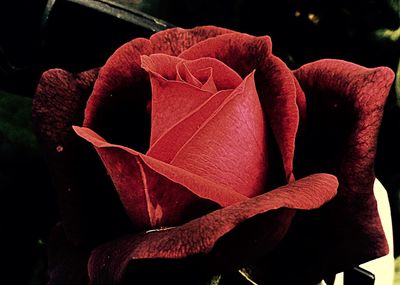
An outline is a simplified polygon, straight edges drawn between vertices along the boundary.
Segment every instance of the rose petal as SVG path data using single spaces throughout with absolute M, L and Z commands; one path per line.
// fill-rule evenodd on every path
M 236 88 L 242 81 L 239 75 L 224 64 L 214 59 L 208 58 L 192 61 L 185 61 L 176 57 L 160 54 L 155 54 L 150 56 L 142 56 L 142 67 L 149 72 L 152 89 L 152 123 L 150 144 L 151 148 L 155 142 L 171 127 L 207 100 L 213 94 L 209 92 L 214 90 L 213 77 L 203 85 L 195 76 L 200 74 L 207 67 L 213 68 L 217 73 L 222 72 L 216 78 L 218 87 L 225 89 Z M 178 77 L 179 81 L 173 80 L 167 80 Z
M 211 93 L 192 86 L 185 82 L 166 80 L 164 77 L 164 71 L 172 68 L 172 65 L 168 68 L 170 62 L 175 65 L 173 69 L 176 70 L 176 61 L 172 57 L 160 54 L 149 57 L 145 56 L 142 57 L 142 67 L 150 73 L 150 78 L 152 90 L 152 119 L 151 117 L 152 125 L 151 130 L 150 147 L 154 144 L 165 131 L 175 124 L 207 100 L 212 95 Z
M 164 162 L 170 163 L 176 154 L 182 147 L 194 134 L 203 123 L 215 112 L 232 92 L 232 90 L 227 90 L 216 93 L 200 106 L 165 132 L 150 148 L 146 154 L 150 156 L 158 159 Z
M 330 204 L 315 215 L 304 219 L 293 235 L 293 244 L 288 246 L 290 254 L 303 257 L 302 262 L 293 269 L 293 275 L 297 279 L 313 277 L 321 278 L 324 274 L 338 272 L 364 262 L 387 254 L 387 245 L 376 208 L 376 202 L 373 196 L 374 168 L 374 161 L 378 131 L 386 98 L 393 79 L 393 72 L 386 68 L 369 69 L 347 62 L 336 60 L 322 60 L 304 66 L 294 72 L 307 96 L 307 123 L 297 143 L 296 167 L 298 176 L 308 175 L 316 170 L 336 174 L 340 183 L 337 197 Z M 282 266 L 285 260 L 273 262 Z M 297 246 L 300 242 L 304 245 L 302 249 Z
M 179 64 L 178 68 L 184 65 L 192 75 L 198 79 L 204 86 L 211 79 L 208 77 L 212 76 L 213 81 L 217 90 L 234 89 L 243 81 L 239 74 L 224 63 L 214 58 L 207 58 L 201 58 L 194 60 L 186 60 Z M 207 71 L 212 69 L 212 72 Z
M 265 175 L 268 167 L 266 161 L 266 141 L 264 117 L 259 101 L 254 81 L 254 73 L 251 73 L 231 94 L 219 107 L 211 117 L 207 119 L 180 149 L 172 160 L 171 164 L 219 184 L 224 185 L 246 196 L 251 197 L 264 192 Z M 175 143 L 171 141 L 165 143 Z
M 338 184 L 335 177 L 327 174 L 316 174 L 256 197 L 213 212 L 179 227 L 129 236 L 111 242 L 95 249 L 92 253 L 89 263 L 89 275 L 92 283 L 97 285 L 104 284 L 118 284 L 122 280 L 131 260 L 164 258 L 173 259 L 183 258 L 199 254 L 212 253 L 213 257 L 218 257 L 219 247 L 215 244 L 243 222 L 250 220 L 257 215 L 273 210 L 284 208 L 278 215 L 271 215 L 272 220 L 283 222 L 279 224 L 263 220 L 263 224 L 253 225 L 256 231 L 267 233 L 264 240 L 269 246 L 264 245 L 267 250 L 258 255 L 264 255 L 281 240 L 290 224 L 293 213 L 289 209 L 299 209 L 308 210 L 317 208 L 329 200 L 335 195 Z M 248 245 L 246 238 L 237 242 Z
M 271 42 L 269 37 L 256 37 L 245 34 L 235 33 L 223 35 L 203 41 L 183 52 L 179 57 L 186 59 L 194 59 L 204 57 L 213 57 L 223 62 L 243 76 L 256 69 L 256 84 L 262 106 L 265 111 L 268 122 L 271 126 L 276 141 L 279 147 L 283 161 L 287 181 L 294 179 L 292 174 L 295 140 L 299 122 L 299 108 L 297 105 L 297 100 L 301 105 L 304 110 L 304 101 L 301 93 L 296 86 L 295 79 L 291 72 L 283 62 L 276 57 L 271 55 Z
M 37 135 L 48 159 L 49 167 L 57 193 L 59 209 L 67 237 L 74 244 L 78 245 L 98 242 L 123 232 L 124 222 L 129 222 L 118 199 L 113 186 L 102 165 L 96 153 L 73 132 L 71 126 L 75 124 L 81 124 L 86 101 L 90 93 L 99 70 L 92 70 L 75 75 L 60 69 L 53 69 L 44 73 L 39 83 L 33 102 L 33 108 L 32 113 Z M 88 173 L 87 169 L 92 169 Z
M 134 110 L 136 106 L 142 104 L 144 108 L 150 98 L 149 87 L 146 80 L 147 75 L 141 67 L 141 63 L 140 56 L 156 53 L 162 53 L 172 55 L 177 55 L 186 49 L 195 44 L 208 38 L 217 36 L 221 34 L 233 32 L 229 30 L 212 26 L 204 26 L 186 30 L 179 28 L 170 29 L 154 34 L 149 40 L 141 38 L 135 39 L 119 48 L 108 60 L 101 70 L 86 108 L 84 125 L 98 131 L 102 130 L 103 135 L 107 132 L 106 137 L 111 137 L 118 138 L 118 131 L 114 131 L 112 126 L 119 125 L 125 121 L 136 122 L 131 117 L 120 109 L 114 111 L 114 106 L 130 106 L 130 110 Z M 113 116 L 117 116 L 114 120 L 110 120 Z
M 177 79 L 181 81 L 186 82 L 193 86 L 201 89 L 202 85 L 203 85 L 201 81 L 194 76 L 188 68 L 186 64 L 183 62 L 182 64 L 178 64 L 176 67 L 177 73 Z M 211 93 L 215 93 L 208 90 L 204 90 Z
M 151 36 L 150 39 L 154 47 L 154 53 L 161 53 L 170 55 L 177 56 L 187 49 L 196 44 L 209 38 L 212 38 L 223 34 L 235 32 L 228 29 L 212 26 L 201 26 L 190 29 L 174 28 L 159 32 Z
M 224 63 L 237 72 L 240 76 L 245 77 L 262 62 L 271 55 L 272 44 L 270 39 L 268 36 L 262 37 L 257 37 L 245 34 L 235 32 L 221 35 L 213 38 L 210 38 L 196 44 L 182 52 L 178 57 L 188 60 L 194 60 L 202 58 L 214 58 Z
M 191 217 L 185 216 L 185 212 L 191 212 L 192 203 L 199 201 L 199 197 L 209 200 L 222 206 L 226 206 L 248 198 L 224 186 L 174 166 L 167 164 L 123 146 L 110 144 L 91 130 L 86 128 L 74 127 L 76 133 L 94 145 L 105 165 L 111 177 L 132 222 L 142 228 L 150 228 L 161 225 L 175 225 L 181 223 Z M 210 201 L 204 203 L 209 205 Z

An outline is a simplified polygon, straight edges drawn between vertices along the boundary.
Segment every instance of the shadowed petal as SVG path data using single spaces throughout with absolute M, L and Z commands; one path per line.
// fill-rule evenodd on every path
M 299 219 L 298 226 L 294 228 L 292 244 L 288 244 L 286 251 L 293 255 L 302 256 L 304 261 L 293 269 L 293 276 L 296 276 L 296 281 L 304 279 L 304 285 L 309 277 L 319 278 L 329 273 L 335 273 L 386 254 L 387 246 L 377 211 L 375 198 L 373 197 L 374 163 L 378 131 L 386 98 L 393 79 L 393 72 L 387 68 L 378 68 L 368 69 L 352 63 L 336 60 L 321 60 L 304 66 L 294 72 L 307 98 L 307 119 L 297 141 L 295 170 L 298 177 L 305 176 L 318 170 L 336 175 L 340 184 L 337 197 L 328 205 L 313 215 Z M 285 262 L 282 258 L 281 263 L 275 260 L 274 264 L 283 266 Z M 277 280 L 282 280 L 282 276 L 277 275 Z M 303 248 L 298 247 L 299 242 L 303 244 Z M 286 254 L 276 254 L 282 256 Z
M 336 194 L 337 182 L 336 177 L 325 174 L 315 174 L 270 192 L 216 211 L 178 227 L 158 231 L 154 231 L 122 238 L 99 247 L 93 251 L 89 263 L 89 274 L 92 284 L 118 284 L 122 279 L 131 260 L 160 258 L 177 259 L 212 252 L 217 242 L 239 225 L 257 215 L 273 210 L 284 208 L 278 215 L 272 215 L 274 220 L 280 220 L 281 223 L 276 224 L 263 221 L 262 225 L 253 225 L 256 232 L 264 232 L 265 241 L 269 246 L 263 245 L 270 250 L 277 244 L 285 234 L 293 216 L 291 209 L 299 209 L 308 210 L 317 208 L 332 198 Z M 218 258 L 218 247 L 216 247 L 213 255 Z M 238 243 L 248 244 L 245 238 Z M 250 247 L 255 253 L 258 250 Z M 264 251 L 261 255 L 268 253 Z
M 147 76 L 147 74 L 141 67 L 141 63 L 140 56 L 156 53 L 162 53 L 170 55 L 176 55 L 195 44 L 208 38 L 217 36 L 221 34 L 233 32 L 229 30 L 212 26 L 205 26 L 186 30 L 179 28 L 169 29 L 155 34 L 149 39 L 137 38 L 121 46 L 108 60 L 101 70 L 86 108 L 84 126 L 92 128 L 97 131 L 101 131 L 107 138 L 111 137 L 116 138 L 125 145 L 134 145 L 135 137 L 123 138 L 119 138 L 120 131 L 114 127 L 129 121 L 135 123 L 143 125 L 143 120 L 137 121 L 137 115 L 131 110 L 146 110 L 146 104 L 151 98 Z M 126 106 L 126 110 L 119 107 Z
M 109 144 L 105 140 L 89 129 L 74 127 L 76 133 L 94 145 L 105 165 L 118 191 L 121 200 L 134 224 L 142 228 L 152 228 L 156 226 L 175 225 L 201 214 L 208 210 L 211 204 L 208 200 L 202 204 L 206 207 L 202 210 L 196 207 L 191 208 L 193 204 L 202 203 L 200 198 L 206 199 L 213 202 L 222 206 L 226 206 L 248 198 L 231 189 L 177 167 L 168 164 L 137 152 L 131 149 L 118 145 Z M 187 212 L 194 212 L 188 216 Z
M 73 244 L 78 245 L 103 241 L 111 236 L 120 234 L 125 222 L 129 222 L 118 199 L 111 181 L 107 175 L 102 164 L 95 151 L 78 137 L 71 129 L 73 124 L 81 124 L 83 120 L 83 111 L 99 70 L 92 70 L 77 74 L 73 74 L 60 69 L 52 69 L 43 74 L 34 97 L 32 114 L 37 136 L 40 141 L 49 164 L 49 170 L 52 176 L 52 181 L 57 192 L 58 204 L 62 222 L 67 237 Z M 93 195 L 97 199 L 92 199 Z

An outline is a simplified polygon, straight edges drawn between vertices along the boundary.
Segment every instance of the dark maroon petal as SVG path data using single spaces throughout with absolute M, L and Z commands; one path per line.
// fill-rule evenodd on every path
M 272 45 L 269 37 L 257 37 L 245 34 L 234 32 L 207 39 L 182 52 L 179 57 L 189 60 L 194 60 L 207 57 L 218 59 L 237 72 L 243 78 L 259 66 L 259 64 L 264 62 L 265 58 L 267 58 L 271 55 Z
M 101 70 L 88 103 L 85 113 L 84 126 L 89 127 L 101 132 L 106 138 L 116 138 L 125 145 L 133 145 L 136 143 L 138 130 L 135 131 L 136 136 L 131 137 L 127 136 L 119 138 L 121 130 L 115 127 L 128 122 L 133 122 L 133 126 L 140 130 L 140 137 L 146 137 L 145 133 L 140 127 L 145 124 L 143 114 L 139 114 L 141 109 L 146 110 L 147 103 L 151 98 L 147 76 L 146 72 L 141 67 L 141 63 L 140 56 L 156 53 L 164 53 L 170 55 L 176 55 L 195 44 L 208 38 L 231 32 L 230 30 L 211 26 L 206 26 L 187 30 L 179 28 L 170 29 L 154 34 L 149 40 L 141 38 L 135 39 L 120 47 L 108 60 Z M 121 106 L 127 106 L 122 110 Z
M 66 71 L 58 69 L 48 70 L 43 74 L 33 101 L 33 119 L 37 133 L 48 160 L 49 168 L 57 194 L 62 222 L 67 236 L 74 244 L 86 244 L 101 240 L 108 236 L 122 232 L 118 228 L 127 220 L 110 180 L 105 171 L 103 166 L 96 153 L 72 131 L 72 124 L 81 124 L 83 120 L 83 111 L 99 70 L 93 70 L 77 74 L 72 74 Z
M 281 154 L 287 181 L 294 179 L 293 174 L 293 163 L 295 148 L 295 143 L 299 122 L 299 110 L 304 112 L 305 105 L 304 95 L 296 83 L 296 79 L 286 65 L 278 57 L 272 56 L 263 61 L 256 78 L 257 87 L 259 91 L 261 104 L 266 112 L 266 116 L 269 121 Z
M 253 70 L 256 69 L 256 84 L 261 103 L 266 114 L 267 121 L 270 125 L 273 131 L 275 139 L 280 151 L 284 166 L 285 174 L 287 181 L 293 179 L 292 173 L 295 139 L 299 122 L 299 109 L 297 102 L 303 105 L 299 106 L 304 109 L 304 101 L 301 93 L 296 86 L 296 80 L 291 72 L 283 62 L 271 54 L 272 47 L 271 42 L 269 37 L 256 37 L 245 34 L 235 33 L 231 33 L 206 40 L 197 44 L 183 52 L 180 57 L 187 59 L 194 59 L 204 57 L 211 57 L 222 61 L 241 75 L 245 76 Z
M 309 274 L 313 275 L 324 274 L 329 270 L 334 272 L 385 255 L 388 249 L 377 211 L 376 202 L 373 195 L 374 169 L 374 161 L 376 150 L 377 137 L 386 98 L 393 80 L 393 71 L 383 67 L 370 69 L 339 60 L 322 60 L 304 66 L 294 72 L 307 96 L 307 121 L 297 142 L 296 175 L 301 177 L 317 170 L 337 175 L 340 184 L 337 197 L 314 218 L 314 223 L 317 219 L 321 224 L 316 235 L 314 229 L 309 229 L 309 236 L 317 238 L 304 238 L 305 242 L 304 248 L 309 248 L 306 261 L 302 262 L 297 269 L 305 275 Z M 298 234 L 307 227 L 308 222 L 304 219 L 304 227 L 299 229 Z M 300 265 L 307 264 L 307 269 Z
M 224 34 L 228 33 L 232 33 L 233 31 L 228 29 L 212 26 L 202 26 L 189 29 L 175 28 L 159 32 L 151 36 L 150 40 L 154 47 L 154 53 L 162 53 L 170 55 L 177 56 L 187 49 L 196 44 L 209 38 L 212 38 Z
M 258 215 L 280 209 L 279 215 L 270 215 L 275 221 L 279 220 L 281 223 L 263 220 L 261 224 L 254 225 L 253 230 L 259 233 L 264 233 L 264 250 L 270 250 L 284 237 L 294 213 L 289 209 L 299 209 L 308 210 L 318 208 L 334 196 L 338 185 L 336 177 L 325 174 L 316 174 L 259 196 L 216 211 L 178 227 L 144 233 L 137 235 L 129 236 L 111 242 L 99 247 L 92 252 L 89 262 L 89 275 L 92 283 L 97 285 L 104 284 L 118 284 L 123 278 L 128 265 L 131 260 L 166 258 L 171 259 L 178 259 L 196 255 L 209 253 L 215 258 L 222 258 L 218 254 L 219 247 L 217 243 L 221 238 L 225 238 L 234 229 Z M 237 241 L 253 253 L 262 256 L 268 252 L 261 252 L 260 248 L 252 248 L 246 239 L 246 235 L 242 235 L 243 240 Z M 231 254 L 235 257 L 235 249 L 231 249 Z M 219 264 L 217 260 L 213 260 L 212 264 Z M 242 249 L 237 252 L 249 253 Z

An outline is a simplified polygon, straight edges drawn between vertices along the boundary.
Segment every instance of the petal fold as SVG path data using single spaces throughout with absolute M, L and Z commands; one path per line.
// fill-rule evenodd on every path
M 391 70 L 385 67 L 367 68 L 351 63 L 339 60 L 322 60 L 305 65 L 294 72 L 307 97 L 307 119 L 297 141 L 295 174 L 301 177 L 318 170 L 336 175 L 340 183 L 337 197 L 316 216 L 303 220 L 301 230 L 310 231 L 307 235 L 316 238 L 307 238 L 301 232 L 297 232 L 299 238 L 303 237 L 305 248 L 312 248 L 307 255 L 306 268 L 300 266 L 296 269 L 305 276 L 312 273 L 316 275 L 338 272 L 386 254 L 388 249 L 377 210 L 375 199 L 373 195 L 374 165 L 378 132 L 387 96 L 394 77 Z M 317 235 L 315 229 L 313 225 L 320 223 Z M 297 252 L 298 248 L 293 245 L 292 249 Z
M 210 207 L 226 206 L 248 198 L 225 186 L 204 178 L 200 176 L 145 155 L 123 146 L 110 144 L 91 130 L 86 128 L 74 127 L 76 133 L 94 145 L 110 175 L 131 220 L 138 228 L 147 229 L 162 225 L 167 226 L 175 225 L 208 211 Z M 204 209 L 199 208 L 198 205 L 203 205 Z M 210 201 L 202 201 L 203 198 Z
M 257 216 L 275 210 L 283 209 L 276 215 L 271 215 L 270 218 L 281 223 L 266 222 L 264 219 L 262 224 L 254 224 L 254 230 L 258 232 L 264 232 L 265 240 L 270 245 L 269 251 L 283 238 L 291 222 L 293 214 L 290 209 L 312 210 L 319 207 L 328 201 L 336 194 L 337 180 L 334 176 L 326 174 L 315 174 L 254 198 L 247 200 L 213 212 L 207 215 L 191 221 L 178 227 L 128 236 L 111 242 L 99 247 L 92 252 L 89 263 L 89 275 L 92 283 L 97 285 L 106 284 L 118 284 L 122 280 L 131 260 L 166 258 L 171 259 L 178 259 L 208 253 L 218 256 L 217 241 L 228 235 L 235 228 Z M 244 235 L 243 239 L 238 242 L 243 245 L 249 244 Z M 253 247 L 252 251 L 257 252 Z M 267 254 L 267 251 L 260 254 Z M 202 265 L 207 267 L 207 263 Z

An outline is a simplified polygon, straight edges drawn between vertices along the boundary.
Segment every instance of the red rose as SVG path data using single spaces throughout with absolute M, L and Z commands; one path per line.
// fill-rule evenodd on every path
M 136 39 L 119 48 L 99 71 L 93 70 L 74 75 L 62 70 L 50 70 L 43 75 L 37 90 L 33 112 L 40 138 L 47 151 L 59 197 L 62 226 L 54 231 L 50 251 L 51 284 L 58 284 L 68 274 L 73 285 L 86 282 L 86 265 L 87 257 L 91 284 L 120 284 L 142 260 L 178 260 L 193 265 L 197 273 L 219 273 L 251 265 L 260 279 L 279 284 L 315 282 L 330 274 L 386 254 L 387 248 L 372 190 L 374 178 L 373 166 L 377 134 L 386 97 L 394 75 L 388 68 L 369 69 L 340 60 L 323 60 L 306 65 L 293 72 L 279 59 L 272 55 L 270 37 L 256 37 L 220 28 L 208 26 L 190 30 L 172 29 L 157 33 L 149 39 Z M 74 128 L 75 132 L 93 145 L 98 154 L 72 131 L 72 125 L 84 125 Z M 288 259 L 295 257 L 300 261 L 288 270 Z M 332 201 L 321 207 L 335 195 L 338 184 L 338 194 Z

